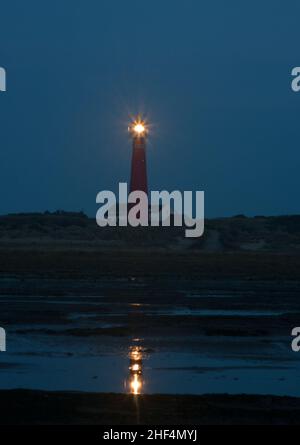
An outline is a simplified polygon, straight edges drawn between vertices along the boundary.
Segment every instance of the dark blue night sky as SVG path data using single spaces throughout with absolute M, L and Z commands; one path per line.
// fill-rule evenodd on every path
M 204 190 L 206 194 L 206 216 L 213 216 L 299 213 L 300 159 L 299 139 L 300 93 L 291 92 L 291 68 L 300 65 L 299 1 L 256 0 L 248 1 L 201 0 L 106 1 L 92 0 L 52 1 L 14 1 L 1 2 L 0 33 L 0 65 L 7 69 L 7 93 L 0 93 L 0 180 L 1 190 L 0 213 L 53 210 L 83 210 L 94 216 L 96 209 L 95 198 L 98 191 L 108 189 L 116 191 L 118 182 L 128 180 L 131 150 L 127 130 L 129 115 L 144 111 L 152 126 L 148 150 L 149 183 L 152 190 Z

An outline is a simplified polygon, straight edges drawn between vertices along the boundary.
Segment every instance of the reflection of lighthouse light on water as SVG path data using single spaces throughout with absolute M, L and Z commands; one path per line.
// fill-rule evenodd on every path
M 142 368 L 142 357 L 143 359 L 142 347 L 138 346 L 131 346 L 129 354 L 130 361 L 129 368 L 129 392 L 132 394 L 141 394 L 143 385 Z

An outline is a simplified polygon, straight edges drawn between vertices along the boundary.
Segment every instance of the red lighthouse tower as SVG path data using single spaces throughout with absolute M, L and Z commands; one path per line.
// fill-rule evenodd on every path
M 142 120 L 138 119 L 128 128 L 131 134 L 133 139 L 132 152 L 131 171 L 130 186 L 130 192 L 137 191 L 142 191 L 148 194 L 147 174 L 146 159 L 146 143 L 147 129 L 145 124 Z

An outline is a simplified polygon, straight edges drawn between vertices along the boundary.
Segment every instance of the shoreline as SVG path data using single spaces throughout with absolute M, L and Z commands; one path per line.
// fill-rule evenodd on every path
M 260 395 L 246 395 L 210 394 L 198 396 L 151 394 L 135 396 L 127 394 L 103 393 L 93 393 L 60 391 L 56 392 L 44 391 L 15 389 L 17 390 L 0 390 L 1 425 L 111 425 L 142 424 L 179 425 L 183 424 L 204 425 L 227 425 L 231 424 L 268 425 L 289 425 L 300 424 L 300 398 L 282 396 Z

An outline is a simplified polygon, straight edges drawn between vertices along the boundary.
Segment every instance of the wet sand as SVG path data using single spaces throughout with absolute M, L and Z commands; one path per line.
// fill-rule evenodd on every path
M 62 242 L 58 243 L 42 243 L 37 240 L 29 244 L 19 242 L 6 244 L 2 242 L 0 246 L 0 274 L 17 274 L 25 276 L 35 275 L 51 277 L 77 278 L 82 277 L 147 277 L 155 279 L 162 277 L 193 279 L 199 278 L 216 280 L 223 279 L 268 280 L 278 281 L 285 280 L 300 280 L 300 253 L 250 252 L 236 252 L 204 253 L 199 250 L 190 249 L 178 250 L 145 247 L 144 249 L 131 249 L 119 247 L 117 243 L 115 249 L 95 248 L 93 243 Z
M 265 425 L 296 425 L 300 423 L 300 399 L 284 397 L 237 395 L 239 396 L 219 395 L 187 396 L 149 395 L 136 396 L 124 394 L 102 394 L 13 390 L 15 391 L 0 391 L 0 402 L 1 410 L 0 425 L 44 424 L 77 425 L 111 425 L 116 424 L 123 425 L 127 424 L 166 425 L 224 425 L 235 424 L 252 425 L 256 424 Z
M 0 399 L 13 411 L 15 406 L 17 423 L 176 423 L 182 421 L 199 424 L 214 423 L 292 423 L 299 421 L 300 369 L 298 355 L 291 350 L 291 329 L 300 323 L 300 284 L 298 256 L 269 254 L 201 254 L 193 252 L 182 254 L 166 252 L 124 252 L 116 253 L 81 251 L 66 247 L 62 250 L 52 249 L 21 250 L 17 247 L 2 251 L 0 277 L 1 326 L 7 329 L 8 351 L 0 356 Z M 141 373 L 135 389 L 140 393 L 137 399 L 131 395 L 133 374 L 130 370 L 130 351 L 136 349 L 141 356 L 138 363 Z M 2 423 L 11 422 L 4 412 Z M 134 400 L 139 401 L 139 418 Z
M 300 396 L 300 368 L 298 355 L 291 350 L 291 328 L 297 325 L 300 316 L 299 283 L 287 281 L 276 283 L 263 281 L 227 280 L 191 280 L 160 277 L 156 279 L 137 277 L 114 279 L 110 277 L 90 278 L 50 278 L 31 276 L 25 279 L 21 276 L 2 276 L 0 283 L 1 324 L 6 328 L 8 342 L 7 353 L 0 355 L 0 389 L 22 388 L 44 390 L 76 390 L 92 392 L 130 392 L 129 354 L 132 348 L 138 348 L 141 355 L 141 368 L 143 376 L 140 392 L 149 394 L 162 393 L 171 394 L 238 393 Z

